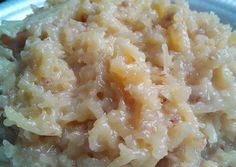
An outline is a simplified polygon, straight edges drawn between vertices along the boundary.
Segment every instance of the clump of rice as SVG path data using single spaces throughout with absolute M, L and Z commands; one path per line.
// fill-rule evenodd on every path
M 133 167 L 199 167 L 236 166 L 236 160 L 236 125 L 236 33 L 231 30 L 230 26 L 221 24 L 217 16 L 212 13 L 200 13 L 190 10 L 188 4 L 184 1 L 171 2 L 167 0 L 49 0 L 42 9 L 36 9 L 33 15 L 29 16 L 21 22 L 5 22 L 2 26 L 2 45 L 0 49 L 0 86 L 1 90 L 0 105 L 5 110 L 1 116 L 5 117 L 3 130 L 15 125 L 19 128 L 19 133 L 15 143 L 6 136 L 0 149 L 0 160 L 2 164 L 14 166 L 57 167 L 67 166 L 92 167 Z M 5 28 L 10 25 L 19 27 L 9 32 Z

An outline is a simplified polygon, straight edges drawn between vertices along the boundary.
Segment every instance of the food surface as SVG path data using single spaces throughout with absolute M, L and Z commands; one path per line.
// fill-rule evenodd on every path
M 0 166 L 27 167 L 207 167 L 236 167 L 236 32 L 233 32 L 230 26 L 221 24 L 217 16 L 212 13 L 200 13 L 190 10 L 187 2 L 181 1 L 171 2 L 167 0 L 48 0 L 44 7 L 39 9 L 34 7 L 34 13 L 22 21 L 14 22 L 3 22 L 0 28 L 0 100 L 1 120 L 0 131 L 1 135 L 0 158 Z

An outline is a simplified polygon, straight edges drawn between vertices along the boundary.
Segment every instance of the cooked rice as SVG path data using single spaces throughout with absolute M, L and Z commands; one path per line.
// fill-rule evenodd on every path
M 166 0 L 49 0 L 42 9 L 35 9 L 34 13 L 21 22 L 4 22 L 1 28 L 0 65 L 0 107 L 5 110 L 1 116 L 6 117 L 0 130 L 4 132 L 17 132 L 15 125 L 20 129 L 17 139 L 10 139 L 11 133 L 3 137 L 3 144 L 0 148 L 0 160 L 3 165 L 17 167 L 70 167 L 74 166 L 83 167 L 181 167 L 236 167 L 236 161 L 236 51 L 236 32 L 232 32 L 231 26 L 221 24 L 218 17 L 212 13 L 201 13 L 190 10 L 188 4 L 184 1 L 171 2 Z

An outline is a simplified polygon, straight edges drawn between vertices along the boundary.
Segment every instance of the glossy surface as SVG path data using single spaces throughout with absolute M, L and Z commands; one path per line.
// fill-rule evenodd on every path
M 236 1 L 234 0 L 189 0 L 190 7 L 194 10 L 201 11 L 212 11 L 218 15 L 221 19 L 222 22 L 227 24 L 231 24 L 232 27 L 236 28 Z M 30 6 L 32 4 L 37 6 L 39 7 L 44 5 L 45 0 L 8 0 L 0 5 L 0 20 L 20 20 L 24 18 L 24 17 L 29 14 L 33 12 Z

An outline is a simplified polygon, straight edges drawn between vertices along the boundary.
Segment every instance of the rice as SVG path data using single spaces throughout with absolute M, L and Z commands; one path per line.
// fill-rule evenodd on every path
M 179 0 L 175 2 L 162 0 L 48 0 L 44 7 L 39 9 L 34 9 L 34 14 L 29 16 L 21 22 L 4 22 L 1 28 L 0 67 L 0 106 L 2 110 L 3 124 L 0 128 L 3 133 L 15 131 L 2 138 L 2 145 L 0 149 L 0 159 L 2 166 L 59 167 L 69 167 L 73 166 L 84 167 L 133 167 L 218 167 L 236 166 L 236 67 L 236 34 L 229 25 L 223 25 L 215 14 L 191 11 L 187 2 Z M 18 138 L 13 139 L 9 137 L 18 133 Z M 8 26 L 13 27 L 7 31 Z

